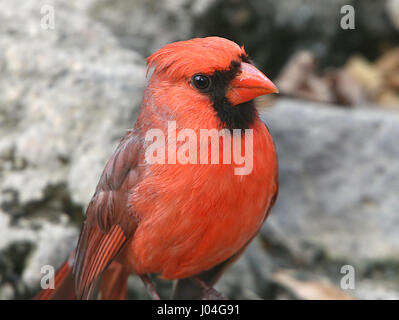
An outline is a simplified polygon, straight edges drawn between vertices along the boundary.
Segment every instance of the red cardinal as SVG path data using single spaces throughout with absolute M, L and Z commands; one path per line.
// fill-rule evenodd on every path
M 87 210 L 85 220 L 76 249 L 55 275 L 55 289 L 43 290 L 36 299 L 86 299 L 98 297 L 105 299 L 124 299 L 126 294 L 127 279 L 130 273 L 140 275 L 153 299 L 159 298 L 148 275 L 155 274 L 165 279 L 177 279 L 174 289 L 174 298 L 201 298 L 204 293 L 212 298 L 222 297 L 212 287 L 229 264 L 236 260 L 260 229 L 276 199 L 278 187 L 276 154 L 272 139 L 266 127 L 259 117 L 253 99 L 258 96 L 278 92 L 276 88 L 268 78 L 250 63 L 244 48 L 229 40 L 217 37 L 207 37 L 173 43 L 165 46 L 147 59 L 152 75 L 145 90 L 140 114 L 134 127 L 127 132 L 106 166 Z M 162 132 L 168 141 L 173 140 L 167 126 L 172 120 L 176 123 L 177 130 L 190 129 L 198 135 L 197 151 L 202 142 L 199 133 L 201 129 L 224 129 L 225 134 L 236 129 L 251 129 L 253 134 L 253 147 L 245 151 L 252 151 L 253 170 L 248 174 L 242 175 L 236 174 L 237 163 L 171 163 L 169 153 L 165 163 L 150 163 L 146 157 L 146 150 L 150 143 L 145 137 L 150 128 Z M 242 134 L 232 138 L 233 143 L 237 138 L 244 148 L 246 135 Z M 219 156 L 222 160 L 223 150 L 221 144 Z

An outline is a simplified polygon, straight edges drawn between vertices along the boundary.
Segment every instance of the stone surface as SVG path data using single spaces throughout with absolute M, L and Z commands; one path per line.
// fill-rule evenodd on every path
M 7 214 L 0 209 L 0 299 L 21 298 L 25 298 L 37 292 L 42 274 L 41 269 L 43 265 L 51 265 L 56 269 L 68 255 L 75 246 L 78 235 L 78 229 L 70 223 L 69 217 L 65 213 L 53 212 L 59 217 L 57 221 L 50 221 L 46 218 L 41 218 L 33 219 L 25 218 L 15 221 Z
M 144 61 L 136 53 L 118 48 L 116 41 L 104 27 L 66 9 L 56 8 L 56 30 L 44 30 L 40 28 L 40 16 L 37 4 L 16 1 L 7 5 L 8 11 L 2 13 L 0 28 L 3 34 L 0 41 L 2 77 L 0 88 L 1 123 L 0 132 L 0 154 L 6 160 L 1 165 L 10 168 L 1 183 L 1 190 L 16 191 L 19 204 L 24 204 L 42 199 L 45 187 L 67 182 L 67 187 L 72 190 L 72 197 L 75 202 L 83 205 L 87 204 L 98 177 L 108 156 L 126 129 L 132 126 L 139 105 L 145 77 Z M 84 182 L 80 174 L 85 171 Z M 20 17 L 14 18 L 17 11 Z
M 38 287 L 41 266 L 45 264 L 59 265 L 73 247 L 77 237 L 84 208 L 89 201 L 105 163 L 126 129 L 132 126 L 140 104 L 145 75 L 145 64 L 139 54 L 120 48 L 118 42 L 106 28 L 72 9 L 64 1 L 51 2 L 55 9 L 55 30 L 41 28 L 40 6 L 48 2 L 8 1 L 0 13 L 0 68 L 1 72 L 0 89 L 0 206 L 0 250 L 2 259 L 0 287 L 3 297 L 25 297 L 29 295 L 29 290 Z M 21 254 L 14 258 L 14 247 L 20 248 Z
M 255 238 L 238 261 L 231 266 L 216 285 L 216 289 L 225 294 L 230 299 L 238 299 L 253 300 L 270 298 L 270 279 L 273 269 L 273 265 L 271 261 L 264 253 L 261 243 L 261 239 Z
M 392 22 L 395 26 L 398 31 L 399 29 L 399 1 L 397 0 L 388 0 L 386 5 L 386 9 L 390 18 Z
M 338 284 L 340 266 L 347 264 L 352 265 L 356 270 L 358 279 L 372 278 L 376 275 L 389 282 L 391 272 L 397 272 L 399 264 L 399 239 L 397 234 L 399 199 L 398 165 L 399 153 L 399 114 L 371 109 L 361 109 L 349 110 L 292 100 L 280 100 L 273 108 L 263 113 L 263 117 L 268 125 L 274 137 L 279 158 L 280 188 L 278 201 L 262 231 L 263 240 L 272 244 L 274 248 L 282 248 L 280 253 L 275 249 L 269 254 L 277 256 L 274 261 L 283 260 L 283 264 L 311 269 L 318 272 L 331 273 L 331 279 Z M 359 297 L 367 296 L 364 291 L 359 292 Z
M 193 33 L 193 20 L 200 15 L 205 13 L 212 0 L 173 0 L 169 1 L 157 0 L 121 0 L 112 2 L 105 0 L 90 1 L 92 2 L 87 8 L 88 15 L 94 19 L 101 22 L 110 28 L 113 33 L 119 40 L 122 46 L 135 50 L 146 56 L 157 50 L 166 44 L 175 41 L 189 39 Z
M 398 210 L 399 206 L 399 182 L 396 178 L 399 174 L 399 168 L 396 163 L 399 156 L 399 114 L 373 110 L 356 110 L 348 111 L 339 108 L 287 100 L 280 100 L 264 117 L 274 137 L 279 157 L 280 177 L 280 188 L 279 199 L 268 222 L 269 225 L 290 235 L 289 240 L 296 244 L 307 243 L 325 251 L 326 255 L 333 259 L 343 259 L 359 264 L 372 260 L 384 261 L 390 259 L 399 262 L 399 242 L 396 226 L 399 222 Z

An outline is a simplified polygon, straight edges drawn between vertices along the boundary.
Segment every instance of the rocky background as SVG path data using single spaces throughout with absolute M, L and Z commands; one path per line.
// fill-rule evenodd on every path
M 275 138 L 280 164 L 280 197 L 260 235 L 243 256 L 224 276 L 217 288 L 233 299 L 399 299 L 399 61 L 399 1 L 347 0 L 304 0 L 300 1 L 178 0 L 167 1 L 155 0 L 59 0 L 55 1 L 0 0 L 0 148 L 0 299 L 29 299 L 39 290 L 41 266 L 48 264 L 58 267 L 76 244 L 84 210 L 90 199 L 105 163 L 123 134 L 135 121 L 145 80 L 145 56 L 169 42 L 198 36 L 220 35 L 244 44 L 247 51 L 265 73 L 278 82 L 282 94 L 273 101 L 263 99 L 260 105 L 273 105 L 260 111 Z M 356 14 L 356 30 L 340 29 L 340 7 L 345 4 L 353 4 Z M 129 298 L 148 299 L 141 281 L 130 277 Z M 346 264 L 355 270 L 355 288 L 346 290 L 340 287 Z M 40 11 L 48 4 L 55 12 L 55 29 L 41 28 L 41 20 L 48 11 Z M 171 283 L 157 280 L 162 297 L 168 298 Z

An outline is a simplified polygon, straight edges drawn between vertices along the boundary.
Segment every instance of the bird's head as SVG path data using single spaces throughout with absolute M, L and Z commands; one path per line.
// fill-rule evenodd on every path
M 188 97 L 193 104 L 197 101 L 206 101 L 211 103 L 223 124 L 230 128 L 248 128 L 256 114 L 252 100 L 258 96 L 278 92 L 276 86 L 250 62 L 244 48 L 229 40 L 218 37 L 208 37 L 206 38 L 197 38 L 186 41 L 175 42 L 167 45 L 147 58 L 148 70 L 153 69 L 153 73 L 161 87 L 171 90 L 178 90 L 180 98 Z

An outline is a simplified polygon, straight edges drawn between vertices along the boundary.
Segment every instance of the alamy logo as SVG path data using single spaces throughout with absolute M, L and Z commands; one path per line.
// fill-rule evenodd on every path
M 54 289 L 55 287 L 54 279 L 55 275 L 55 271 L 53 266 L 49 265 L 43 265 L 41 269 L 41 274 L 43 274 L 40 283 L 42 289 Z
M 41 28 L 45 30 L 54 30 L 55 28 L 55 11 L 53 6 L 49 5 L 43 5 L 40 10 L 40 12 L 42 15 L 41 21 L 40 22 Z
M 234 129 L 231 131 L 227 129 L 200 129 L 199 133 L 191 129 L 184 128 L 178 131 L 177 126 L 175 121 L 168 121 L 168 126 L 166 136 L 163 130 L 154 128 L 147 131 L 145 138 L 147 145 L 145 152 L 145 159 L 147 163 L 154 164 L 235 164 L 234 175 L 247 175 L 251 173 L 253 168 L 253 129 Z
M 346 5 L 342 6 L 340 11 L 343 15 L 340 22 L 341 28 L 345 30 L 351 30 L 355 29 L 355 10 L 353 6 L 349 5 Z
M 354 290 L 355 288 L 355 268 L 351 265 L 343 265 L 340 270 L 340 273 L 345 275 L 343 276 L 342 277 L 340 283 L 341 289 L 346 290 Z

